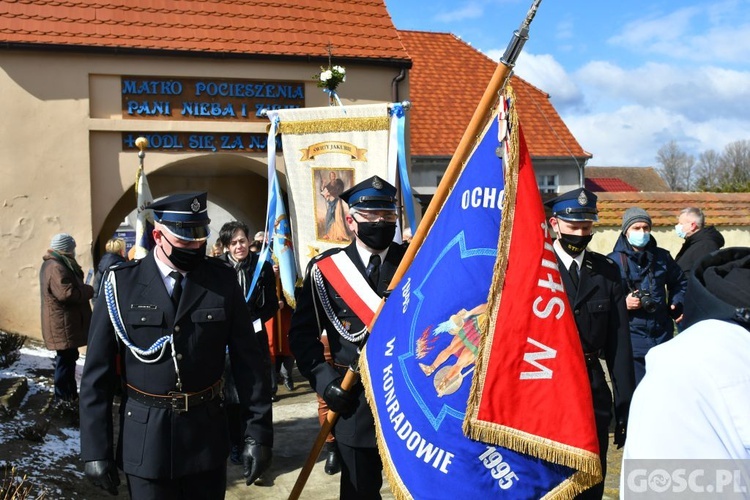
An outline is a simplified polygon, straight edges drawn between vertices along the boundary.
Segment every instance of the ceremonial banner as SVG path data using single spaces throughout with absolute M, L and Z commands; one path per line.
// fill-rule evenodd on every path
M 389 119 L 388 104 L 383 104 L 280 110 L 269 111 L 269 118 L 277 117 L 283 146 L 291 220 L 291 226 L 299 269 L 303 272 L 312 257 L 329 248 L 348 245 L 353 239 L 344 219 L 349 207 L 338 198 L 339 194 L 365 179 L 377 175 L 393 183 L 393 179 L 388 179 Z
M 600 482 L 602 477 L 590 386 L 577 328 L 563 286 L 529 154 L 515 114 L 511 112 L 508 146 L 508 174 L 497 259 L 488 302 L 489 324 L 477 354 L 476 369 L 466 413 L 465 430 L 469 436 L 573 468 L 578 472 L 559 487 L 566 493 L 573 494 Z
M 512 202 L 518 189 L 518 199 L 529 197 L 542 207 L 536 183 L 516 186 L 518 175 L 518 126 L 512 121 L 513 138 L 500 144 L 506 133 L 505 120 L 494 117 L 484 129 L 483 136 L 457 180 L 414 260 L 384 305 L 374 325 L 362 357 L 361 368 L 368 399 L 375 415 L 378 443 L 385 471 L 397 499 L 462 498 L 570 498 L 585 488 L 572 464 L 583 460 L 558 460 L 553 452 L 543 457 L 523 453 L 531 449 L 522 446 L 502 447 L 468 438 L 462 430 L 472 383 L 477 384 L 478 357 L 483 351 L 489 324 L 498 328 L 494 343 L 499 347 L 505 342 L 502 327 L 495 321 L 498 272 L 497 265 L 512 217 L 521 217 Z M 558 405 L 555 409 L 535 398 L 537 410 L 526 418 L 569 427 L 561 416 L 570 402 L 549 401 Z M 488 392 L 486 398 L 510 408 L 527 395 L 521 386 L 516 393 Z M 581 450 L 549 441 L 549 449 L 589 457 L 598 464 L 597 450 Z M 591 428 L 580 422 L 569 422 L 587 432 L 596 443 L 590 394 L 587 400 Z M 525 219 L 526 233 L 543 231 L 543 211 L 540 220 Z M 539 261 L 515 264 L 521 272 L 532 274 Z M 505 173 L 498 151 L 507 149 L 512 151 Z M 520 169 L 534 177 L 525 147 L 520 150 L 527 162 Z M 536 293 L 530 289 L 505 290 L 506 296 Z M 590 391 L 587 380 L 574 388 L 585 397 Z M 557 269 L 546 269 L 559 279 Z M 555 381 L 545 381 L 553 391 Z M 555 334 L 555 326 L 550 326 L 548 334 Z M 515 195 L 508 200 L 509 189 Z M 482 379 L 487 377 L 483 366 Z
M 265 230 L 269 237 L 260 254 L 265 258 L 260 259 L 256 275 L 259 275 L 262 264 L 269 256 L 279 268 L 279 279 L 286 302 L 293 308 L 296 308 L 295 295 L 295 287 L 298 275 L 294 255 L 294 249 L 291 231 L 291 227 L 282 195 L 276 170 L 276 134 L 278 129 L 279 119 L 276 111 L 269 111 L 267 116 L 271 122 L 268 135 L 268 175 L 269 183 L 267 217 Z M 270 243 L 270 249 L 265 246 Z M 258 277 L 254 276 L 254 283 Z
M 145 257 L 153 246 L 153 240 L 152 231 L 154 228 L 153 211 L 148 207 L 153 201 L 153 199 L 144 170 L 142 160 L 137 172 L 135 186 L 137 206 L 135 244 L 136 249 L 134 256 L 135 259 L 141 259 Z

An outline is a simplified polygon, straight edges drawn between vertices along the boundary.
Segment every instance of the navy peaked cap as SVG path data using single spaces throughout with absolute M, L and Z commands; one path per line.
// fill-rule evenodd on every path
M 348 204 L 350 208 L 354 208 L 364 210 L 377 210 L 396 209 L 396 188 L 388 182 L 377 176 L 372 176 L 341 193 L 339 197 Z
M 563 220 L 574 222 L 579 221 L 598 221 L 598 211 L 596 207 L 597 197 L 594 193 L 584 188 L 576 188 L 548 201 L 544 204 L 552 210 L 552 215 Z
M 173 235 L 181 239 L 193 241 L 201 241 L 207 239 L 210 232 L 209 227 L 210 221 L 207 210 L 207 193 L 190 193 L 171 195 L 153 203 L 148 208 L 153 210 L 155 222 L 162 224 Z

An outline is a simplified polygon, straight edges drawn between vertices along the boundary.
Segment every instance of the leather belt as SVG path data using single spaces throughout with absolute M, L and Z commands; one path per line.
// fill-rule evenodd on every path
M 128 396 L 141 403 L 152 407 L 170 409 L 178 413 L 189 411 L 190 409 L 212 400 L 222 395 L 223 380 L 220 379 L 210 387 L 201 391 L 190 393 L 171 391 L 166 395 L 158 395 L 144 392 L 128 384 L 127 387 Z
M 586 364 L 589 365 L 597 363 L 599 363 L 599 359 L 600 351 L 597 351 L 589 353 L 584 352 L 584 356 Z

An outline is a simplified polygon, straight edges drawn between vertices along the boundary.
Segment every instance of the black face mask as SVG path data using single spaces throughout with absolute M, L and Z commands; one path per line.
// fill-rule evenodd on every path
M 207 243 L 204 241 L 201 246 L 195 249 L 182 248 L 172 245 L 162 234 L 162 239 L 168 243 L 171 248 L 171 254 L 166 256 L 177 269 L 188 272 L 192 271 L 206 258 L 206 247 Z
M 372 249 L 380 251 L 386 249 L 393 240 L 396 230 L 396 223 L 392 223 L 381 220 L 377 222 L 363 222 L 357 221 L 358 229 L 357 237 L 367 246 Z
M 559 233 L 559 239 L 561 246 L 566 253 L 573 257 L 578 255 L 583 252 L 592 239 L 593 235 L 589 234 L 584 236 Z

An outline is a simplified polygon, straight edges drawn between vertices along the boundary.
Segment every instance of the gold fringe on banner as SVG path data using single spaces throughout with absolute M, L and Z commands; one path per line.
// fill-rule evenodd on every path
M 387 115 L 378 117 L 368 117 L 358 118 L 354 117 L 346 118 L 347 117 L 329 119 L 296 121 L 292 122 L 281 122 L 279 125 L 279 132 L 283 134 L 294 135 L 317 134 L 335 132 L 365 132 L 381 130 L 389 130 L 390 124 L 390 119 Z
M 475 374 L 467 403 L 466 416 L 463 425 L 463 430 L 466 435 L 473 439 L 494 444 L 572 468 L 578 471 L 543 498 L 571 499 L 602 480 L 601 466 L 598 455 L 588 451 L 571 447 L 520 431 L 495 424 L 479 421 L 477 417 L 482 388 L 485 384 L 486 366 L 491 352 L 494 336 L 488 334 L 494 330 L 494 320 L 484 325 L 480 330 L 481 340 L 475 366 Z M 505 98 L 511 101 L 508 118 L 509 135 L 505 168 L 505 183 L 502 212 L 502 218 L 498 242 L 498 253 L 493 272 L 493 281 L 489 291 L 487 308 L 491 318 L 496 318 L 501 300 L 509 256 L 518 185 L 519 167 L 519 123 L 515 105 L 517 97 L 510 85 L 506 87 Z
M 388 452 L 388 448 L 383 436 L 378 413 L 372 389 L 372 381 L 369 376 L 369 370 L 367 366 L 367 358 L 365 354 L 367 346 L 366 344 L 360 358 L 360 375 L 365 391 L 366 400 L 374 416 L 377 445 L 383 466 L 383 471 L 392 492 L 396 500 L 412 500 L 413 496 L 409 492 L 406 486 L 401 479 Z

